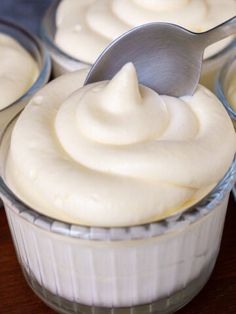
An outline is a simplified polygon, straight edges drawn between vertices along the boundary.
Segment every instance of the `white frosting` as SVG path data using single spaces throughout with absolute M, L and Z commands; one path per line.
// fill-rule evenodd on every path
M 36 63 L 30 54 L 14 39 L 6 34 L 0 33 L 0 109 L 4 108 L 11 104 L 23 95 L 32 85 L 36 79 L 38 75 L 38 68 Z
M 63 76 L 47 85 L 33 98 L 17 121 L 12 134 L 6 173 L 7 182 L 20 197 L 39 211 L 47 215 L 70 222 L 96 226 L 125 226 L 148 222 L 165 217 L 193 203 L 205 194 L 224 176 L 232 161 L 236 148 L 236 136 L 230 119 L 222 105 L 213 94 L 200 85 L 194 95 L 180 98 L 159 95 L 149 88 L 138 85 L 135 68 L 130 62 L 109 82 L 100 82 L 77 89 L 82 83 L 80 71 Z
M 141 24 L 157 21 L 175 23 L 195 32 L 202 32 L 210 29 L 223 22 L 236 14 L 236 0 L 228 0 L 224 1 L 220 0 L 62 0 L 58 8 L 56 16 L 56 21 L 57 29 L 55 37 L 56 44 L 64 51 L 70 55 L 82 61 L 92 64 L 111 41 L 130 29 Z M 212 56 L 228 44 L 232 38 L 228 38 L 213 45 L 206 49 L 205 58 Z

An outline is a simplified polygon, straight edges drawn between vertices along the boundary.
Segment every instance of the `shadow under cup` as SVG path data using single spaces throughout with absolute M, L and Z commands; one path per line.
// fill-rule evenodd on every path
M 137 314 L 154 313 L 165 314 L 172 313 L 188 303 L 201 289 L 207 281 L 214 267 L 220 246 L 229 194 L 235 181 L 236 169 L 236 162 L 234 161 L 227 173 L 210 194 L 205 197 L 201 202 L 194 206 L 160 221 L 136 226 L 116 228 L 109 228 L 93 227 L 69 224 L 40 214 L 17 198 L 7 185 L 4 178 L 5 172 L 0 179 L 0 194 L 3 200 L 11 232 L 18 258 L 27 282 L 36 294 L 47 304 L 60 313 L 103 314 Z M 0 165 L 4 170 L 13 122 L 5 131 L 0 148 Z

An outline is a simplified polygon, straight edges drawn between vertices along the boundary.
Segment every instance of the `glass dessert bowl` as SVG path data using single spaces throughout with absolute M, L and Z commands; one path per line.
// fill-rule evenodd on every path
M 0 163 L 1 169 L 0 190 L 21 267 L 29 284 L 36 294 L 50 306 L 60 313 L 156 313 L 163 314 L 172 313 L 190 301 L 206 283 L 212 271 L 219 251 L 229 194 L 235 180 L 235 164 L 233 157 L 235 150 L 235 134 L 229 117 L 214 95 L 200 86 L 196 98 L 207 99 L 212 98 L 213 103 L 199 104 L 204 112 L 207 106 L 216 113 L 213 120 L 210 113 L 208 124 L 214 123 L 214 132 L 207 133 L 205 139 L 212 136 L 216 139 L 228 136 L 228 142 L 223 143 L 227 157 L 214 159 L 214 167 L 206 170 L 216 174 L 217 159 L 221 161 L 217 168 L 221 168 L 219 178 L 216 182 L 212 179 L 203 187 L 193 188 L 200 177 L 190 180 L 190 187 L 172 185 L 169 179 L 167 184 L 154 180 L 157 160 L 146 159 L 146 154 L 154 154 L 153 137 L 145 123 L 154 128 L 162 140 L 157 145 L 162 145 L 164 140 L 174 136 L 177 145 L 181 145 L 181 139 L 188 137 L 195 120 L 180 99 L 158 95 L 149 89 L 141 87 L 141 95 L 137 85 L 137 77 L 132 66 L 128 64 L 109 83 L 101 82 L 78 89 L 83 83 L 85 72 L 75 72 L 62 76 L 49 84 L 36 94 L 17 120 L 13 120 L 5 130 L 0 147 Z M 176 134 L 176 115 L 169 113 L 174 121 L 162 137 L 161 121 L 168 122 L 166 108 L 162 103 L 165 98 L 167 108 L 174 111 L 178 107 L 185 122 L 191 120 L 187 134 Z M 193 159 L 194 167 L 184 162 L 185 174 L 178 173 L 179 166 L 169 165 L 172 170 L 167 175 L 184 179 L 189 170 L 198 173 L 205 174 L 197 159 Z M 123 168 L 122 155 L 125 151 L 125 160 L 130 159 L 129 153 L 130 149 L 135 151 L 127 165 Z M 124 132 L 123 122 L 131 121 L 130 114 L 135 117 L 130 124 L 128 133 Z M 74 141 L 81 141 L 79 153 L 80 163 L 76 163 L 78 151 Z M 169 204 L 179 204 L 179 197 L 182 205 L 169 211 Z M 194 146 L 198 126 L 191 131 Z M 205 154 L 209 156 L 204 143 L 202 154 L 194 153 L 201 158 Z M 135 168 L 138 143 L 142 148 Z M 146 162 L 154 164 L 154 169 L 145 168 Z M 218 151 L 218 142 L 208 147 Z M 104 117 L 111 117 L 113 124 L 107 123 Z M 223 129 L 218 133 L 218 129 L 219 118 Z M 19 167 L 19 159 L 24 158 L 25 163 Z M 123 118 L 114 122 L 114 114 Z M 160 165 L 165 168 L 166 155 Z M 48 122 L 51 118 L 54 126 L 53 130 Z M 164 153 L 160 148 L 157 158 Z M 160 119 L 160 123 L 156 123 L 156 114 Z M 184 99 L 189 103 L 193 96 Z M 177 165 L 179 157 L 177 148 L 176 159 Z M 74 130 L 75 119 L 79 123 Z M 140 113 L 142 122 L 140 134 Z M 168 105 L 174 101 L 176 106 Z M 141 172 L 144 164 L 145 173 Z M 154 104 L 149 103 L 152 97 Z M 169 172 L 164 170 L 163 175 Z
M 47 217 L 28 207 L 17 198 L 9 189 L 2 179 L 0 179 L 1 196 L 3 200 L 18 259 L 27 282 L 34 292 L 48 305 L 60 313 L 101 313 L 105 314 L 112 313 L 156 313 L 160 314 L 173 313 L 193 299 L 208 281 L 214 267 L 219 252 L 229 194 L 235 179 L 235 163 L 223 180 L 218 185 L 214 191 L 198 206 L 188 209 L 182 214 L 155 223 L 123 228 L 97 228 L 74 225 Z
M 0 32 L 1 40 L 0 45 L 4 48 L 5 44 L 9 50 L 5 51 L 1 50 L 1 61 L 5 63 L 1 65 L 1 85 L 4 90 L 2 91 L 5 97 L 7 87 L 13 94 L 14 85 L 14 81 L 9 75 L 9 64 L 15 62 L 16 62 L 16 66 L 15 71 L 17 71 L 17 61 L 12 59 L 18 56 L 13 55 L 13 50 L 19 49 L 19 52 L 25 54 L 24 59 L 20 59 L 20 62 L 25 65 L 22 67 L 22 64 L 19 64 L 20 67 L 25 68 L 31 70 L 27 63 L 27 58 L 35 67 L 35 68 L 30 75 L 25 70 L 25 74 L 34 76 L 28 86 L 22 87 L 22 91 L 15 98 L 6 96 L 13 101 L 1 103 L 0 116 L 0 134 L 13 117 L 24 108 L 25 105 L 33 94 L 47 82 L 49 78 L 51 69 L 51 64 L 49 56 L 43 45 L 41 43 L 36 37 L 21 27 L 7 20 L 0 19 Z M 17 88 L 19 82 L 15 82 L 15 88 Z M 22 82 L 23 78 L 21 75 L 20 79 Z M 4 69 L 5 64 L 8 68 Z M 11 85 L 8 82 L 12 80 Z M 12 73 L 12 74 L 14 78 L 14 73 Z
M 231 118 L 234 125 L 235 130 L 236 128 L 236 58 L 234 55 L 234 57 L 228 60 L 222 68 L 218 76 L 218 78 L 216 84 L 216 91 L 217 95 L 223 104 Z M 233 189 L 234 197 L 236 197 L 236 189 L 235 185 Z
M 169 1 L 166 4 L 162 1 L 156 4 L 148 1 L 142 1 L 138 0 L 119 3 L 118 1 L 114 1 L 113 13 L 110 17 L 110 7 L 105 9 L 106 3 L 100 8 L 95 3 L 94 8 L 88 6 L 88 9 L 81 8 L 87 20 L 83 21 L 83 16 L 76 17 L 77 4 L 74 2 L 75 7 L 69 11 L 69 2 L 64 1 L 64 10 L 59 6 L 63 1 L 59 0 L 55 0 L 48 10 L 42 22 L 41 33 L 44 41 L 51 55 L 53 63 L 53 72 L 55 77 L 67 72 L 91 66 L 102 51 L 101 46 L 104 48 L 108 45 L 110 41 L 129 29 L 140 24 L 152 21 L 165 21 L 175 23 L 188 28 L 189 22 L 191 25 L 191 19 L 187 18 L 191 11 L 194 4 L 188 3 L 184 0 L 180 0 L 179 9 L 175 1 Z M 223 64 L 232 54 L 235 47 L 235 39 L 227 39 L 223 42 L 218 44 L 218 48 L 210 47 L 205 56 L 202 72 L 201 83 L 213 91 L 216 77 L 218 71 Z M 213 15 L 219 15 L 223 18 L 211 26 L 210 22 L 206 22 L 204 27 L 194 22 L 192 31 L 201 32 L 208 28 L 213 27 L 231 17 L 233 9 L 229 10 L 230 14 L 223 17 L 224 9 L 216 10 L 216 12 L 210 14 L 209 20 L 213 18 Z M 85 41 L 86 33 L 77 38 L 78 33 L 87 27 L 87 22 L 91 31 L 98 28 L 98 32 L 104 36 L 99 44 L 97 44 L 96 38 L 89 39 L 91 50 L 83 47 L 89 44 Z M 198 14 L 203 14 L 204 10 L 208 10 L 199 2 Z M 60 26 L 64 23 L 67 29 L 57 34 L 58 25 Z M 136 20 L 129 21 L 125 15 L 127 10 L 131 10 L 129 15 Z M 71 17 L 67 18 L 67 11 L 71 12 L 75 11 Z M 149 12 L 147 16 L 141 12 L 145 9 Z M 81 46 L 72 44 L 71 41 L 81 43 Z M 122 10 L 122 5 L 127 5 L 128 9 Z M 185 12 L 185 5 L 190 7 L 190 12 L 189 9 Z M 113 25 L 109 25 L 110 18 L 113 22 Z M 70 24 L 74 29 L 69 31 Z M 102 19 L 99 15 L 99 9 L 101 11 Z M 211 5 L 214 5 L 214 1 L 210 0 Z M 163 8 L 167 5 L 166 12 Z M 157 11 L 157 16 L 153 13 L 151 13 Z M 151 5 L 159 7 L 152 8 Z M 58 13 L 58 6 L 61 11 Z M 220 5 L 217 2 L 215 6 Z M 132 3 L 132 9 L 129 7 Z M 116 15 L 118 13 L 118 22 Z M 176 15 L 172 13 L 176 11 Z M 99 50 L 96 46 L 100 47 Z M 71 49 L 70 53 L 67 52 Z M 196 13 L 196 7 L 194 12 Z

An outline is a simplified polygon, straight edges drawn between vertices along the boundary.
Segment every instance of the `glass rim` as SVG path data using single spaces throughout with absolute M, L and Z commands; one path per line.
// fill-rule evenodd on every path
M 14 31 L 16 31 L 20 33 L 30 42 L 34 44 L 38 52 L 40 57 L 41 65 L 39 68 L 39 73 L 37 78 L 30 88 L 26 90 L 26 92 L 16 100 L 0 110 L 0 113 L 21 102 L 25 101 L 39 89 L 42 85 L 45 82 L 49 79 L 51 71 L 51 61 L 50 56 L 48 52 L 45 48 L 41 41 L 37 37 L 37 36 L 32 33 L 16 23 L 13 22 L 9 20 L 2 18 L 0 18 L 0 27 L 3 26 Z M 28 48 L 24 47 L 23 48 L 27 50 L 27 49 Z M 0 31 L 1 34 L 4 31 Z
M 50 35 L 48 35 L 46 24 L 47 19 L 55 12 L 61 0 L 53 0 L 52 4 L 50 5 L 46 11 L 46 12 L 43 17 L 40 29 L 40 34 L 42 38 L 48 46 L 58 54 L 65 58 L 77 63 L 81 63 L 85 65 L 91 66 L 92 64 L 89 63 L 76 58 L 68 54 L 58 47 L 53 40 Z M 229 51 L 236 43 L 236 38 L 233 38 L 231 42 L 222 49 L 209 57 L 203 60 L 205 62 L 209 62 L 213 61 L 217 58 L 220 57 Z
M 128 226 L 120 227 L 102 227 L 81 225 L 76 223 L 70 223 L 42 214 L 35 209 L 25 203 L 8 187 L 4 180 L 2 172 L 0 175 L 0 195 L 2 196 L 4 205 L 8 203 L 6 206 L 10 205 L 11 210 L 15 211 L 17 215 L 35 226 L 50 232 L 62 235 L 85 240 L 108 241 L 114 241 L 135 240 L 147 238 L 152 238 L 178 230 L 185 226 L 196 222 L 213 211 L 224 199 L 226 194 L 230 192 L 236 179 L 236 155 L 234 160 L 224 176 L 213 189 L 198 202 L 188 207 L 174 213 L 165 218 L 151 222 Z M 0 147 L 2 145 L 3 140 L 7 133 L 11 131 L 12 124 L 16 121 L 20 113 L 12 119 L 5 129 L 0 140 Z
M 226 96 L 224 88 L 224 84 L 225 78 L 229 71 L 233 63 L 236 62 L 236 55 L 227 60 L 227 61 L 223 66 L 220 71 L 217 78 L 215 86 L 216 93 L 218 97 L 221 101 L 232 119 L 235 120 L 236 120 L 236 112 L 232 107 L 229 102 Z

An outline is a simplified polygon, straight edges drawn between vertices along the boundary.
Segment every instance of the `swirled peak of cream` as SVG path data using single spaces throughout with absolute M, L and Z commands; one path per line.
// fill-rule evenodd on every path
M 11 104 L 23 95 L 32 85 L 36 79 L 38 75 L 38 68 L 36 63 L 28 52 L 14 39 L 6 34 L 0 33 L 0 109 L 4 108 Z
M 177 24 L 195 32 L 202 32 L 210 29 L 230 18 L 236 15 L 236 0 L 129 0 L 62 0 L 58 8 L 56 15 L 56 23 L 57 29 L 55 37 L 55 42 L 60 48 L 71 56 L 87 63 L 93 63 L 110 42 L 132 28 L 139 25 L 151 22 L 168 22 Z M 221 50 L 232 40 L 232 36 L 219 42 L 207 48 L 205 54 L 205 58 L 208 58 Z
M 125 226 L 154 221 L 165 217 L 194 203 L 211 190 L 224 175 L 232 162 L 236 148 L 236 137 L 231 121 L 224 108 L 214 95 L 200 85 L 193 96 L 178 98 L 163 96 L 144 86 L 139 86 L 134 65 L 130 63 L 124 66 L 111 81 L 98 82 L 78 89 L 78 82 L 81 82 L 81 72 L 76 72 L 63 76 L 47 85 L 32 100 L 16 122 L 11 138 L 6 170 L 6 180 L 9 185 L 21 199 L 46 215 L 69 222 L 95 226 Z

